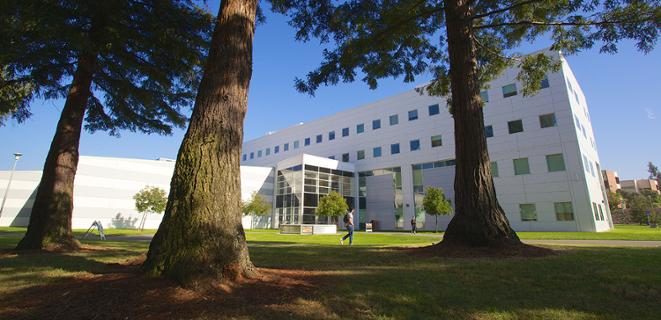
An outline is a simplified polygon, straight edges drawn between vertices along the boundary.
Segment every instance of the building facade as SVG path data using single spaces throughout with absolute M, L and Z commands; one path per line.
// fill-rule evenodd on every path
M 508 69 L 480 94 L 484 100 L 485 130 L 498 199 L 514 229 L 520 231 L 604 231 L 612 228 L 612 221 L 608 207 L 596 144 L 585 97 L 567 62 L 560 53 L 548 53 L 562 62 L 562 70 L 547 75 L 543 82 L 541 91 L 533 96 L 523 97 L 522 86 L 516 79 L 517 69 Z M 381 230 L 409 229 L 411 218 L 416 218 L 418 227 L 434 229 L 433 219 L 424 212 L 421 203 L 426 187 L 442 187 L 448 199 L 454 199 L 454 174 L 455 168 L 453 122 L 444 98 L 426 95 L 412 90 L 396 96 L 284 129 L 244 143 L 242 165 L 276 168 L 277 174 L 299 176 L 290 172 L 280 172 L 281 162 L 310 155 L 352 165 L 354 172 L 350 193 L 344 196 L 357 210 L 356 220 L 361 224 L 374 220 Z M 317 171 L 315 189 L 305 181 L 308 171 L 301 173 L 304 189 L 302 194 L 290 193 L 288 205 L 280 205 L 280 191 L 274 192 L 274 222 L 321 223 L 312 214 L 314 200 L 331 190 L 348 190 L 333 184 L 332 176 L 328 178 L 329 187 L 322 186 L 320 176 L 323 172 Z M 286 179 L 277 177 L 275 189 L 288 188 Z M 439 228 L 444 229 L 452 216 L 439 217 Z M 342 184 L 352 170 L 342 171 Z
M 622 187 L 621 182 L 618 174 L 616 171 L 608 170 L 602 170 L 602 176 L 604 181 L 604 185 L 607 191 L 614 193 L 623 188 Z
M 631 180 L 621 180 L 621 189 L 626 192 L 635 193 L 640 193 L 643 191 L 647 191 L 654 192 L 661 195 L 661 188 L 656 180 L 650 179 L 633 179 Z
M 74 187 L 74 207 L 72 221 L 72 227 L 76 229 L 86 229 L 95 221 L 101 221 L 106 228 L 137 228 L 143 215 L 136 210 L 133 196 L 145 186 L 153 186 L 161 188 L 169 194 L 170 182 L 174 169 L 175 161 L 168 159 L 150 160 L 119 158 L 80 156 Z M 27 226 L 38 184 L 41 178 L 41 171 L 17 171 L 14 175 L 0 219 L 0 226 Z M 273 168 L 241 166 L 242 200 L 247 201 L 254 191 L 262 195 L 270 202 L 273 194 Z M 261 218 L 246 216 L 243 220 L 244 228 L 263 227 L 271 227 L 270 217 Z M 144 227 L 152 230 L 159 227 L 163 214 L 148 214 Z M 0 196 L 4 196 L 10 172 L 0 170 Z

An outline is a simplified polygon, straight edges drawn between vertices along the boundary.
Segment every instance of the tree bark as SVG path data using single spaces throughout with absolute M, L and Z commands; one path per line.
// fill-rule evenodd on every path
M 252 71 L 252 50 L 257 0 L 226 0 L 221 3 L 212 40 L 210 52 L 196 100 L 189 127 L 179 151 L 171 186 L 168 202 L 163 220 L 151 243 L 143 269 L 148 275 L 168 277 L 190 286 L 205 286 L 218 281 L 232 281 L 254 274 L 254 267 L 250 260 L 241 219 L 240 157 L 243 134 L 243 123 L 247 107 L 248 92 Z
M 81 53 L 71 86 L 47 156 L 30 217 L 28 228 L 24 237 L 15 248 L 19 250 L 64 249 L 78 249 L 79 243 L 73 238 L 72 227 L 73 195 L 74 182 L 79 156 L 79 143 L 87 102 L 91 93 L 90 88 L 97 59 L 96 54 L 88 53 Z
M 484 119 L 481 100 L 479 96 L 478 69 L 470 19 L 470 0 L 447 0 L 445 4 L 446 27 L 450 65 L 451 103 L 455 132 L 456 160 L 455 192 L 456 212 L 445 233 L 442 245 L 485 246 L 517 245 L 521 243 L 508 221 L 497 199 L 490 167 L 490 163 L 484 131 Z

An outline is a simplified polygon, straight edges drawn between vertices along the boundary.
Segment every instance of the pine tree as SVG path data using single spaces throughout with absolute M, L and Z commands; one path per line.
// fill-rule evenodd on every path
M 143 269 L 148 274 L 155 276 L 166 276 L 193 287 L 205 287 L 219 282 L 230 281 L 254 275 L 255 271 L 249 257 L 242 221 L 240 174 L 240 157 L 243 135 L 243 122 L 247 110 L 248 90 L 252 72 L 252 48 L 258 0 L 222 0 L 211 43 L 211 47 L 187 132 L 179 150 L 164 218 L 151 243 Z
M 186 110 L 194 99 L 202 63 L 205 57 L 211 32 L 211 17 L 195 6 L 192 1 L 178 0 L 157 1 L 153 0 L 128 0 L 106 1 L 78 0 L 6 0 L 0 6 L 0 117 L 4 120 L 11 116 L 20 122 L 31 116 L 30 103 L 36 98 L 51 99 L 66 98 L 47 157 L 31 214 L 27 233 L 18 245 L 17 249 L 66 248 L 75 249 L 78 245 L 72 235 L 73 187 L 79 156 L 79 142 L 83 125 L 89 132 L 106 131 L 117 136 L 120 129 L 148 133 L 171 134 L 173 127 L 183 127 L 187 121 Z
M 543 53 L 522 56 L 511 53 L 523 42 L 549 36 L 552 41 L 551 50 L 562 50 L 569 55 L 599 44 L 603 53 L 616 53 L 619 40 L 632 39 L 640 51 L 649 52 L 657 40 L 661 14 L 658 0 L 636 1 L 561 0 L 557 1 L 528 0 L 484 1 L 462 0 L 431 1 L 419 0 L 354 0 L 350 1 L 312 0 L 271 0 L 274 11 L 287 14 L 299 40 L 306 41 L 315 36 L 330 48 L 324 51 L 323 63 L 303 79 L 296 79 L 296 86 L 299 91 L 313 94 L 320 86 L 355 81 L 358 73 L 370 88 L 376 88 L 379 79 L 402 76 L 405 82 L 415 81 L 416 76 L 431 72 L 434 78 L 424 91 L 429 94 L 448 96 L 449 109 L 453 117 L 456 150 L 455 203 L 456 212 L 447 229 L 442 245 L 495 246 L 519 246 L 521 242 L 509 223 L 496 197 L 484 133 L 483 106 L 479 93 L 483 86 L 509 66 L 520 67 L 519 80 L 524 83 L 524 95 L 534 94 L 541 86 L 541 81 L 548 70 L 557 70 L 561 65 Z

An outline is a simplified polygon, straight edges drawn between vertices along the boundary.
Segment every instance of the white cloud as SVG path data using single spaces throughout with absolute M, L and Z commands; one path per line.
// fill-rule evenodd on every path
M 654 112 L 651 108 L 646 108 L 644 109 L 647 115 L 647 118 L 650 120 L 656 120 L 656 116 Z

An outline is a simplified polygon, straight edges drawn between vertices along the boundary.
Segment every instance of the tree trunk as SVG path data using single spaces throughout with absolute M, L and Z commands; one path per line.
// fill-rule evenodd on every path
M 456 213 L 448 226 L 442 244 L 473 246 L 488 246 L 515 245 L 521 243 L 508 221 L 497 200 L 491 170 L 484 129 L 484 120 L 482 106 L 479 94 L 480 89 L 478 81 L 476 53 L 472 37 L 470 1 L 464 0 L 445 1 L 446 24 L 450 69 L 451 91 L 451 103 L 455 132 L 456 160 L 455 193 Z
M 31 249 L 78 249 L 79 243 L 73 238 L 72 227 L 73 195 L 74 182 L 79 156 L 79 143 L 86 106 L 91 93 L 90 88 L 97 59 L 96 54 L 84 53 L 79 57 L 77 68 L 48 153 L 32 210 L 27 231 L 24 237 L 15 248 L 20 250 Z
M 435 215 L 435 233 L 439 232 L 438 231 L 438 215 Z
M 247 110 L 248 89 L 252 71 L 252 48 L 257 0 L 227 0 L 221 2 L 209 55 L 188 130 L 180 148 L 171 185 L 168 202 L 163 220 L 151 243 L 143 269 L 147 273 L 154 276 L 166 276 L 187 285 L 204 286 L 217 281 L 231 281 L 254 274 L 254 268 L 250 260 L 241 219 L 240 156 L 242 145 L 244 116 Z

